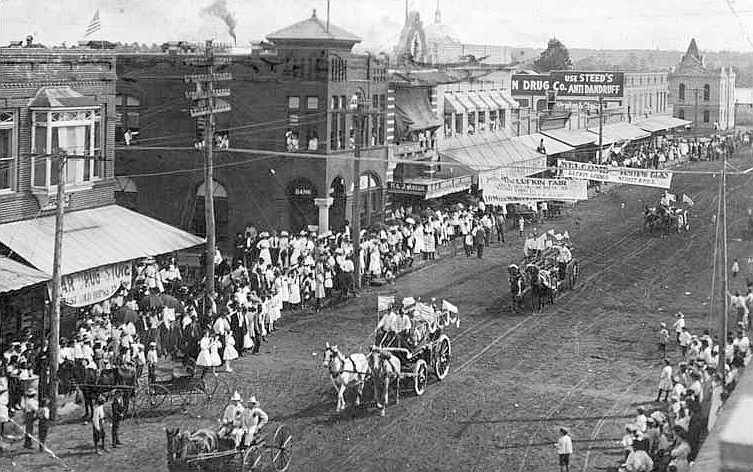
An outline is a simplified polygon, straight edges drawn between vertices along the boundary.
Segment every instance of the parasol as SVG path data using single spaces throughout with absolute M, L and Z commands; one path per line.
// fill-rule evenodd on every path
M 139 318 L 138 313 L 132 309 L 126 306 L 121 306 L 114 310 L 112 315 L 114 320 L 118 324 L 126 324 L 129 322 L 136 322 Z
M 412 225 L 415 224 L 415 219 L 411 218 L 413 217 L 409 217 L 405 219 L 405 222 Z
M 159 297 L 163 306 L 174 309 L 176 313 L 184 313 L 184 305 L 180 300 L 173 296 L 168 294 L 163 293 L 159 295 Z
M 142 298 L 138 305 L 145 310 L 151 310 L 163 307 L 164 303 L 160 295 L 161 294 L 151 293 Z

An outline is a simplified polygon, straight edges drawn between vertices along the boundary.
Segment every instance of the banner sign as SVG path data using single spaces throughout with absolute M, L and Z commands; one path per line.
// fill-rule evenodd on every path
M 609 166 L 563 160 L 558 160 L 558 167 L 560 171 L 560 176 L 566 178 L 589 180 L 635 185 L 654 187 L 669 189 L 671 185 L 672 177 L 672 172 L 660 170 L 618 167 Z
M 388 181 L 387 184 L 387 188 L 389 193 L 410 195 L 421 196 L 425 196 L 427 189 L 426 185 L 402 182 Z
M 498 174 L 488 173 L 479 175 L 479 187 L 483 192 L 483 198 L 486 203 L 504 203 L 517 200 L 587 200 L 586 180 L 522 178 L 507 178 Z
M 513 96 L 529 96 L 533 95 L 544 96 L 546 92 L 552 90 L 557 92 L 557 97 L 590 97 L 619 98 L 624 96 L 624 72 L 593 72 L 571 71 L 552 71 L 549 75 L 535 74 L 512 74 L 511 91 Z
M 433 182 L 428 184 L 426 194 L 426 199 L 438 198 L 450 194 L 467 190 L 471 188 L 472 182 L 472 177 L 470 174 L 465 176 Z
M 124 284 L 128 289 L 131 285 L 132 269 L 132 262 L 123 262 L 94 268 L 62 276 L 61 291 L 62 303 L 72 307 L 83 307 L 97 303 L 110 297 Z M 48 282 L 48 289 L 51 293 L 51 284 Z

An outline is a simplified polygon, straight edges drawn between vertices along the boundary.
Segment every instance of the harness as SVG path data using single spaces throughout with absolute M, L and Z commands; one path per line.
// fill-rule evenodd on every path
M 333 351 L 329 351 L 335 354 L 335 358 L 342 358 L 340 369 L 335 373 L 330 367 L 330 373 L 332 380 L 344 373 L 366 374 L 366 372 L 359 372 L 356 368 L 356 363 L 352 359 L 350 354 L 346 359 L 340 352 L 334 353 Z M 345 367 L 347 361 L 350 361 L 353 365 L 354 370 L 346 370 Z

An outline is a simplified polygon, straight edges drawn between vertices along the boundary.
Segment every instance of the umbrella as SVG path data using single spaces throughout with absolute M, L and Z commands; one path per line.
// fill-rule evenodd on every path
M 138 313 L 130 308 L 125 306 L 121 306 L 114 310 L 112 315 L 114 320 L 119 324 L 125 324 L 129 322 L 136 322 L 139 317 Z
M 405 219 L 405 222 L 409 224 L 415 224 L 415 219 L 411 218 L 413 217 L 409 217 Z
M 151 293 L 142 298 L 138 305 L 145 310 L 160 308 L 164 306 L 164 302 L 159 294 Z
M 159 297 L 162 303 L 162 306 L 165 306 L 174 309 L 176 313 L 184 313 L 184 306 L 182 302 L 174 296 L 164 293 L 159 295 Z

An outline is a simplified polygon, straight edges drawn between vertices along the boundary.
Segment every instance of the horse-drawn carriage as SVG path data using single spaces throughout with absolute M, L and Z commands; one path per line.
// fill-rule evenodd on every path
M 688 209 L 669 206 L 660 205 L 655 207 L 650 207 L 646 206 L 643 213 L 644 219 L 644 228 L 648 229 L 652 235 L 655 230 L 662 230 L 664 235 L 674 231 L 678 233 L 687 232 L 690 228 L 689 213 Z
M 250 472 L 262 470 L 263 466 L 262 461 L 265 452 L 269 452 L 269 459 L 274 471 L 283 472 L 289 467 L 292 455 L 292 436 L 288 427 L 284 425 L 279 425 L 272 436 L 264 435 L 254 439 L 250 446 L 236 448 L 233 439 L 220 437 L 218 433 L 211 429 L 202 429 L 191 432 L 185 431 L 181 432 L 176 428 L 167 428 L 167 464 L 169 472 Z
M 545 303 L 553 304 L 557 292 L 564 289 L 572 289 L 576 286 L 579 275 L 579 266 L 577 260 L 570 255 L 568 262 L 559 262 L 563 253 L 570 254 L 562 241 L 548 246 L 542 250 L 535 251 L 531 256 L 527 257 L 519 264 L 508 265 L 509 281 L 513 302 L 513 306 L 522 307 L 525 295 L 530 291 L 532 295 L 532 306 L 536 309 L 536 301 L 538 300 L 538 308 L 542 309 Z

